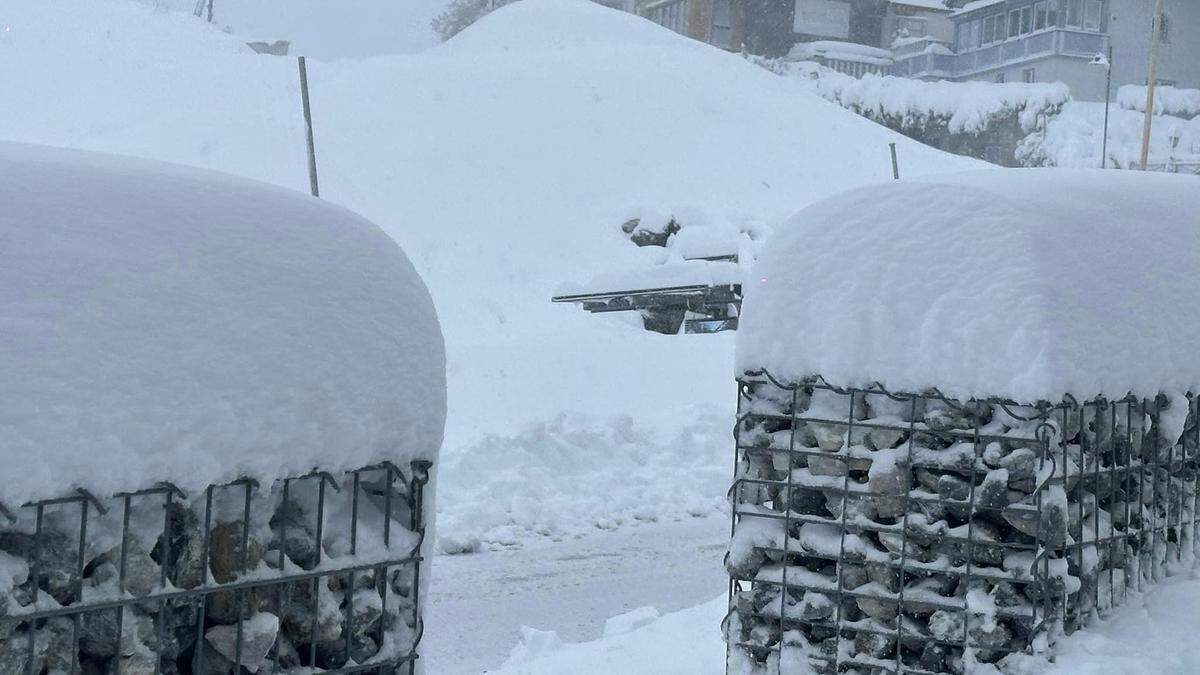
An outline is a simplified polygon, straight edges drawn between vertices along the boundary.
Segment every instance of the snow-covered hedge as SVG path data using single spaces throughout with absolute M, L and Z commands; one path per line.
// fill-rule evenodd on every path
M 1184 89 L 1171 86 L 1160 86 L 1155 88 L 1155 107 L 1154 114 L 1191 118 L 1200 116 L 1200 89 Z M 1144 113 L 1146 107 L 1147 87 L 1138 85 L 1124 85 L 1118 89 L 1117 102 L 1121 108 Z
M 1071 101 L 1043 128 L 1023 139 L 1017 151 L 1017 157 L 1024 166 L 1045 166 L 1065 168 L 1093 168 L 1102 166 L 1102 153 L 1105 146 L 1104 103 Z M 1200 117 L 1190 119 L 1169 115 L 1155 116 L 1150 145 L 1150 163 L 1153 168 L 1189 172 L 1200 172 Z M 1142 112 L 1114 107 L 1110 110 L 1107 142 L 1108 166 L 1115 168 L 1139 168 L 1145 118 Z
M 982 83 L 927 82 L 913 79 L 870 74 L 858 79 L 810 62 L 797 62 L 750 57 L 754 62 L 786 78 L 800 87 L 890 128 L 933 146 L 983 158 L 987 145 L 1014 146 L 1020 138 L 1045 126 L 1071 97 L 1064 84 Z

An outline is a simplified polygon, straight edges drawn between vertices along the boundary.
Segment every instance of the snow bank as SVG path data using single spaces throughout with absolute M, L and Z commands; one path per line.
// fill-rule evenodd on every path
M 1160 86 L 1155 88 L 1155 115 L 1169 115 L 1190 118 L 1200 116 L 1200 89 L 1183 89 L 1170 86 Z M 1125 85 L 1118 89 L 1117 102 L 1121 108 L 1144 113 L 1146 108 L 1147 86 Z
M 887 143 L 898 141 L 906 175 L 963 170 L 979 164 L 927 148 L 800 90 L 735 56 L 675 34 L 644 19 L 581 0 L 524 0 L 494 12 L 449 42 L 420 54 L 309 63 L 322 197 L 369 217 L 401 244 L 432 291 L 446 339 L 450 407 L 438 509 L 449 509 L 463 537 L 479 534 L 468 515 L 503 511 L 489 490 L 516 495 L 507 461 L 528 456 L 527 431 L 579 413 L 596 420 L 633 419 L 637 429 L 660 427 L 644 452 L 661 451 L 697 423 L 691 404 L 703 405 L 706 426 L 726 425 L 731 411 L 732 343 L 726 336 L 666 337 L 548 301 L 561 282 L 643 264 L 645 255 L 618 229 L 631 206 L 685 207 L 730 222 L 778 223 L 798 208 L 834 193 L 891 177 Z M 121 0 L 10 0 L 4 4 L 0 78 L 0 135 L 13 139 L 129 154 L 204 166 L 306 191 L 304 135 L 294 61 L 251 54 L 239 33 L 229 36 L 189 17 Z M 616 476 L 642 471 L 636 442 L 596 464 L 581 463 L 574 482 L 551 480 L 547 460 L 530 470 L 545 479 L 535 490 L 593 510 L 592 518 L 628 519 L 626 501 L 607 498 Z M 728 448 L 707 462 L 673 470 L 674 485 L 715 487 L 712 499 L 725 493 L 708 475 L 728 476 Z M 469 455 L 503 471 L 476 470 L 452 459 Z M 535 520 L 518 512 L 511 518 L 516 533 Z M 584 522 L 571 515 L 558 521 L 568 528 Z M 473 487 L 456 495 L 447 485 Z
M 835 383 L 862 385 L 878 380 L 894 390 L 920 391 L 935 386 L 954 397 L 997 395 L 1032 402 L 1073 393 L 1078 396 L 1182 393 L 1200 386 L 1200 363 L 1191 338 L 1200 331 L 1200 292 L 1191 279 L 1200 263 L 1200 214 L 1195 209 L 1195 178 L 1141 173 L 1029 169 L 973 172 L 858 189 L 800 212 L 767 240 L 747 293 L 737 344 L 738 371 L 766 368 L 778 378 L 794 379 L 818 373 Z
M 13 507 L 35 498 L 53 498 L 81 486 L 103 496 L 169 480 L 188 490 L 249 475 L 267 482 L 320 468 L 331 471 L 354 469 L 384 460 L 434 459 L 441 441 L 445 411 L 444 360 L 441 333 L 428 291 L 404 253 L 377 227 L 344 209 L 286 190 L 212 172 L 96 154 L 0 143 L 0 308 L 6 328 L 0 334 L 0 450 L 6 474 L 22 477 L 0 485 L 0 500 Z
M 720 409 L 701 407 L 682 412 L 680 420 L 661 418 L 662 431 L 654 428 L 653 418 L 614 417 L 605 419 L 575 414 L 535 424 L 513 435 L 494 435 L 444 458 L 439 479 L 439 548 L 449 554 L 510 547 L 536 536 L 559 538 L 642 523 L 693 518 L 728 512 L 724 494 L 729 482 L 729 435 L 733 420 Z M 723 336 L 684 336 L 670 338 L 694 343 L 708 337 L 718 337 L 726 370 L 732 373 L 732 341 Z M 596 386 L 613 387 L 612 383 L 600 382 Z

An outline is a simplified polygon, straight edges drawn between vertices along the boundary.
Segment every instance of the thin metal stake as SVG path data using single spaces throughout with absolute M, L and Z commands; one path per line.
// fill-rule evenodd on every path
M 895 142 L 889 143 L 892 167 L 894 180 L 899 180 L 900 177 L 898 165 L 897 148 Z
M 310 183 L 310 190 L 313 197 L 320 197 L 318 182 L 315 149 L 306 61 L 304 56 L 299 56 L 298 61 L 301 88 L 302 106 L 306 129 L 307 154 Z

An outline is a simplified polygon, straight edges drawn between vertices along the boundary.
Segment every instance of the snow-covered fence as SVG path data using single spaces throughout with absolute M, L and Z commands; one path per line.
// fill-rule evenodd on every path
M 966 662 L 996 662 L 1011 653 L 1029 650 L 1048 635 L 1079 628 L 1093 611 L 1105 611 L 1125 600 L 1129 588 L 1156 579 L 1164 562 L 1190 560 L 1195 554 L 1197 448 L 1200 444 L 1194 400 L 1182 438 L 1168 439 L 1162 430 L 1167 401 L 1138 399 L 1044 402 L 1031 406 L 1000 399 L 955 400 L 932 392 L 902 395 L 880 387 L 841 388 L 817 379 L 785 384 L 759 372 L 742 378 L 737 431 L 738 471 L 733 490 L 735 536 L 726 562 L 734 583 L 728 627 L 732 663 L 747 662 L 766 672 L 801 672 L 810 660 L 823 669 L 864 668 L 866 672 L 962 672 Z
M 0 672 L 226 673 L 231 672 L 271 672 L 305 667 L 314 672 L 413 672 L 422 629 L 418 573 L 424 536 L 423 489 L 429 477 L 429 462 L 419 461 L 404 469 L 388 463 L 335 476 L 319 472 L 262 486 L 248 478 L 187 495 L 170 483 L 101 500 L 86 492 L 29 503 L 0 528 L 7 611 L 0 618 Z
M 0 336 L 0 467 L 0 673 L 97 673 L 206 675 L 252 672 L 420 673 L 421 595 L 427 582 L 434 512 L 431 473 L 443 435 L 446 393 L 442 335 L 428 290 L 400 248 L 377 227 L 344 209 L 293 191 L 198 169 L 76 151 L 0 143 L 0 234 L 0 313 L 5 317 Z
M 1196 559 L 1197 475 L 1200 470 L 1200 364 L 1190 340 L 1200 326 L 1200 295 L 1190 280 L 1200 243 L 1189 177 L 1094 170 L 997 171 L 901 182 L 853 191 L 803 210 L 765 241 L 745 296 L 737 349 L 739 392 L 732 538 L 726 562 L 732 580 L 726 630 L 730 673 L 774 675 L 809 672 L 968 673 L 979 663 L 1022 668 L 1021 662 L 1119 604 L 1133 591 Z

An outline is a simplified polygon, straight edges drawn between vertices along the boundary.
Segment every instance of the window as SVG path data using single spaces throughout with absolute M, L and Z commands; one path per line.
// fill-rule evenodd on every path
M 928 31 L 926 19 L 919 17 L 897 17 L 895 24 L 895 32 L 897 37 L 925 37 Z
M 1020 11 L 1020 32 L 1022 35 L 1030 33 L 1032 30 L 1033 18 L 1033 6 L 1025 6 Z
M 1047 28 L 1047 3 L 1043 1 L 1035 4 L 1034 9 L 1035 18 L 1034 29 L 1039 31 Z
M 714 0 L 710 41 L 713 45 L 726 48 L 731 48 L 732 26 L 732 0 Z
M 1160 29 L 1160 41 L 1163 43 L 1170 43 L 1170 25 L 1171 27 L 1170 17 L 1164 14 L 1162 18 Z
M 986 17 L 983 22 L 983 32 L 982 43 L 985 45 L 990 44 L 995 41 L 995 17 Z
M 1048 0 L 1047 5 L 1047 26 L 1050 28 L 1056 28 L 1059 24 L 1059 8 L 1060 0 Z
M 995 83 L 1006 83 L 1006 77 L 1005 73 L 1001 72 L 996 75 L 994 79 Z
M 1008 25 L 1007 38 L 1013 38 L 1019 36 L 1020 22 L 1020 17 L 1021 11 L 1018 9 L 1014 9 L 1008 13 Z
M 1036 72 L 1034 68 L 1027 68 L 1022 71 L 1022 81 L 1026 83 L 1032 83 L 1036 82 Z
M 1085 30 L 1099 32 L 1101 28 L 1102 12 L 1103 0 L 1087 0 L 1085 8 L 1084 25 Z
M 1065 12 L 1066 16 L 1065 25 L 1072 28 L 1082 28 L 1083 24 L 1082 9 L 1083 0 L 1065 0 Z

